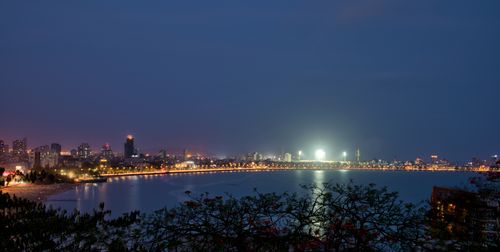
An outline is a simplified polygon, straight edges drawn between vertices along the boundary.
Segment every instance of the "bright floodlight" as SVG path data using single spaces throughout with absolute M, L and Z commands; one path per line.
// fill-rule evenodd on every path
M 319 149 L 315 151 L 315 156 L 316 160 L 324 160 L 326 155 L 325 151 L 323 149 Z
M 344 151 L 342 155 L 344 156 L 342 157 L 346 157 L 347 156 L 347 152 Z

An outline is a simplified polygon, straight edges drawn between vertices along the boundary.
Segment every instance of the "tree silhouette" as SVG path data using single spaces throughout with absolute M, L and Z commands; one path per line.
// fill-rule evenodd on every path
M 207 193 L 197 196 L 188 191 L 189 200 L 173 208 L 163 208 L 148 214 L 128 213 L 113 219 L 102 204 L 91 213 L 70 212 L 49 208 L 42 204 L 15 197 L 4 193 L 0 194 L 0 248 L 4 251 L 31 251 L 54 250 L 77 251 L 279 251 L 411 251 L 476 249 L 491 250 L 498 248 L 498 243 L 474 243 L 474 236 L 461 236 L 461 242 L 450 245 L 450 238 L 433 235 L 427 224 L 425 208 L 399 201 L 397 193 L 374 185 L 357 185 L 351 182 L 347 184 L 327 184 L 303 186 L 305 190 L 299 193 L 255 193 L 249 196 L 237 198 L 230 195 L 212 196 Z M 473 243 L 481 246 L 469 246 Z

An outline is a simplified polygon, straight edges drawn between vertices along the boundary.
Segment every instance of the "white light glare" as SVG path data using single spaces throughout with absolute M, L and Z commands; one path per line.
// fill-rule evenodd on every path
M 325 159 L 326 154 L 324 150 L 322 149 L 317 149 L 315 152 L 315 156 L 316 160 L 320 161 Z

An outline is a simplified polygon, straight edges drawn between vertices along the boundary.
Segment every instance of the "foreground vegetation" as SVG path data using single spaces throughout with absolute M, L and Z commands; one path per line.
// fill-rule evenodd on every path
M 44 205 L 4 194 L 0 194 L 0 246 L 5 251 L 33 251 L 52 250 L 75 251 L 247 251 L 416 251 L 439 250 L 493 250 L 498 247 L 498 241 L 489 241 L 476 237 L 470 240 L 468 236 L 451 238 L 437 235 L 430 225 L 430 217 L 428 209 L 398 200 L 398 194 L 372 184 L 365 186 L 348 183 L 305 186 L 306 194 L 294 194 L 256 193 L 252 196 L 236 198 L 229 195 L 212 197 L 207 194 L 193 196 L 187 192 L 191 199 L 172 209 L 164 208 L 148 214 L 132 212 L 113 219 L 103 205 L 92 213 L 68 212 L 48 208 Z

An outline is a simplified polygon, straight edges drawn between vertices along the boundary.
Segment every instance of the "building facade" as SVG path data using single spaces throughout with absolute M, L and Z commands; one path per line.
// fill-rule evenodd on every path
M 77 154 L 80 159 L 86 159 L 90 158 L 91 154 L 91 152 L 90 145 L 87 143 L 82 143 L 82 144 L 78 146 Z
M 124 144 L 124 157 L 126 158 L 130 158 L 134 156 L 135 155 L 134 138 L 132 135 L 128 135 L 125 143 Z

